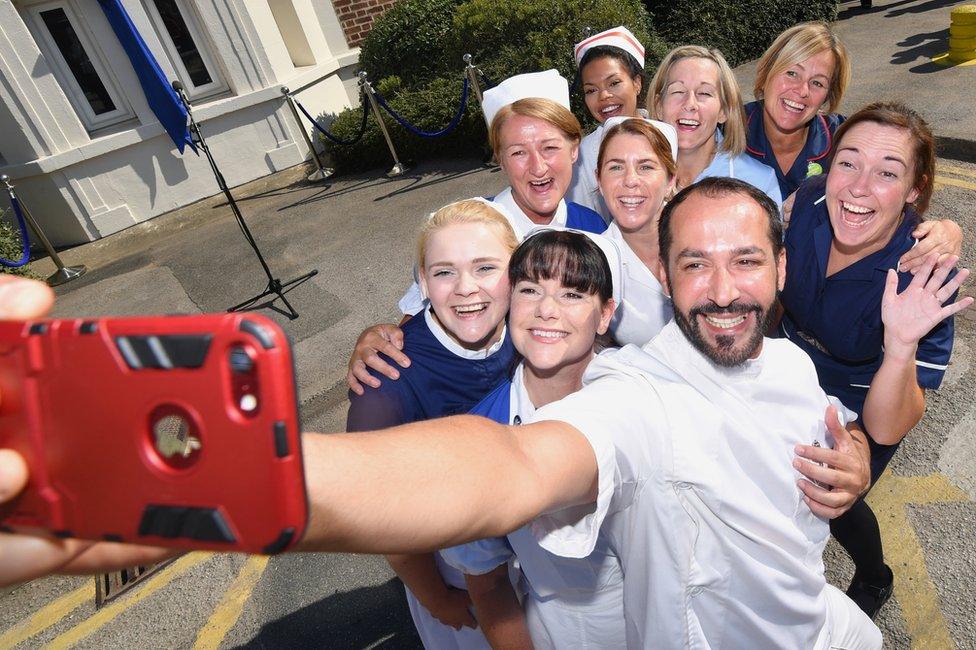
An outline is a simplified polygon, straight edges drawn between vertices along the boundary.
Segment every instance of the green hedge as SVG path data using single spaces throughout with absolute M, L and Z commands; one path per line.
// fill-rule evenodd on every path
M 679 2 L 672 0 L 559 0 L 400 0 L 374 24 L 361 49 L 360 66 L 392 107 L 410 123 L 424 131 L 440 130 L 450 122 L 458 105 L 464 65 L 461 57 L 467 52 L 493 83 L 515 74 L 555 68 L 571 81 L 576 77 L 571 48 L 589 28 L 596 32 L 621 24 L 627 25 L 646 47 L 646 72 L 651 75 L 671 44 L 704 44 L 720 48 L 733 66 L 757 57 L 781 30 L 803 20 L 834 19 L 837 7 L 833 1 L 817 0 L 799 4 L 785 1 L 734 0 Z M 431 140 L 408 133 L 384 112 L 384 119 L 401 159 L 409 161 L 452 155 L 480 155 L 487 152 L 485 128 L 480 109 L 472 94 L 463 121 L 451 135 Z M 348 172 L 390 166 L 393 161 L 372 115 L 362 140 L 353 146 L 336 145 L 325 139 L 323 145 L 338 170 Z M 361 115 L 359 107 L 334 115 L 319 116 L 336 136 L 349 140 L 358 130 Z M 583 104 L 579 90 L 572 97 L 574 111 L 587 129 L 592 122 Z
M 424 131 L 436 131 L 445 127 L 455 115 L 461 94 L 462 79 L 459 74 L 454 78 L 436 78 L 418 90 L 404 90 L 396 77 L 389 77 L 378 83 L 378 89 L 393 109 L 409 123 Z M 471 92 L 467 109 L 457 129 L 445 136 L 436 138 L 423 138 L 408 132 L 384 112 L 384 122 L 394 142 L 399 157 L 405 162 L 445 156 L 487 156 L 487 138 L 483 117 Z M 372 114 L 369 115 L 364 136 L 355 146 L 335 145 L 327 140 L 323 141 L 334 165 L 343 172 L 352 172 L 379 167 L 391 167 L 393 163 L 388 148 Z M 360 108 L 340 113 L 327 129 L 341 139 L 351 139 L 359 129 L 361 118 Z
M 655 18 L 654 25 L 661 37 L 673 44 L 696 44 L 719 48 L 732 67 L 759 57 L 780 32 L 800 22 L 815 20 L 833 21 L 838 13 L 836 0 L 809 0 L 803 3 L 792 0 L 734 0 L 679 2 L 672 0 L 646 0 L 645 5 Z M 743 89 L 746 96 L 752 96 L 748 89 Z
M 19 260 L 23 251 L 23 246 L 19 229 L 11 225 L 4 220 L 0 220 L 0 257 L 9 260 Z M 0 272 L 16 275 L 34 278 L 39 278 L 30 269 L 30 264 L 21 267 L 11 268 L 0 265 Z
M 361 47 L 359 62 L 361 69 L 368 72 L 373 82 L 393 75 L 407 80 L 411 88 L 422 86 L 449 69 L 444 50 L 444 43 L 450 38 L 455 10 L 462 0 L 399 0 L 379 19 L 375 22 Z
M 646 46 L 651 71 L 666 51 L 666 45 L 651 31 L 649 14 L 638 0 L 567 0 L 556 3 L 545 0 L 400 0 L 376 22 L 361 48 L 360 65 L 395 111 L 415 126 L 430 132 L 447 126 L 457 109 L 464 67 L 462 56 L 468 52 L 490 80 L 496 82 L 514 74 L 556 67 L 572 82 L 575 71 L 571 51 L 587 27 L 597 32 L 619 24 L 627 24 Z M 401 159 L 413 161 L 448 155 L 487 155 L 486 129 L 480 109 L 472 94 L 463 121 L 451 135 L 434 139 L 422 138 L 407 132 L 384 113 L 384 119 Z M 340 171 L 355 171 L 392 165 L 392 159 L 372 115 L 361 142 L 349 147 L 322 140 L 325 148 Z M 357 132 L 361 113 L 359 107 L 336 115 L 327 128 L 338 137 L 346 140 Z M 574 99 L 577 116 L 584 118 L 586 113 L 579 98 Z M 331 116 L 321 116 L 326 124 Z

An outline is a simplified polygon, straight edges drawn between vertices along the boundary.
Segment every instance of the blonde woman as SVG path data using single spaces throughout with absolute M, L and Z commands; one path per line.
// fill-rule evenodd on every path
M 760 58 L 753 90 L 756 100 L 745 105 L 747 153 L 774 170 L 785 204 L 784 215 L 789 221 L 793 201 L 791 197 L 804 179 L 825 173 L 836 144 L 835 132 L 846 118 L 837 112 L 851 78 L 851 63 L 845 46 L 824 22 L 806 22 L 795 25 L 781 33 Z M 917 271 L 928 253 L 935 251 L 942 256 L 959 253 L 963 236 L 959 225 L 949 220 L 920 222 L 911 235 L 919 242 L 899 260 L 900 270 Z
M 677 188 L 680 189 L 706 177 L 730 177 L 745 181 L 766 193 L 780 207 L 782 203 L 782 196 L 775 175 L 771 169 L 746 154 L 745 118 L 739 87 L 727 62 L 718 50 L 694 45 L 676 47 L 665 56 L 652 79 L 647 101 L 651 117 L 672 125 L 678 133 Z
M 413 364 L 401 371 L 399 381 L 386 381 L 377 388 L 367 388 L 361 396 L 351 392 L 346 431 L 363 431 L 467 412 L 506 377 L 515 355 L 505 324 L 511 294 L 508 276 L 508 261 L 518 242 L 507 218 L 492 204 L 480 198 L 451 203 L 433 214 L 420 233 L 417 253 L 420 286 L 429 303 L 426 309 L 403 325 L 403 345 Z M 489 646 L 471 613 L 463 575 L 447 566 L 436 553 L 420 555 L 389 555 L 387 560 L 406 585 L 411 614 L 424 645 L 429 648 L 485 648 Z M 507 604 L 521 622 L 520 607 L 514 597 Z

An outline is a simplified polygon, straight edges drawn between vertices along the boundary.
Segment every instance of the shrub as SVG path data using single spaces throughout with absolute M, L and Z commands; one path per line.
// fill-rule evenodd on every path
M 448 39 L 455 9 L 461 0 L 399 0 L 374 23 L 361 48 L 359 63 L 361 69 L 367 71 L 372 82 L 395 75 L 407 81 L 410 88 L 422 86 L 447 70 L 447 63 L 443 55 L 443 44 Z M 461 65 L 458 59 L 454 67 Z
M 436 138 L 424 138 L 408 132 L 383 110 L 383 118 L 401 160 L 405 162 L 444 156 L 485 156 L 487 152 L 487 136 L 483 118 L 472 91 L 469 95 L 467 108 L 457 128 L 448 135 Z M 455 78 L 437 78 L 418 90 L 400 90 L 394 94 L 388 91 L 391 84 L 381 83 L 379 89 L 390 106 L 408 122 L 421 130 L 431 132 L 444 128 L 454 116 L 461 96 L 461 78 L 458 74 Z M 372 168 L 392 166 L 392 158 L 382 134 L 370 113 L 364 135 L 355 146 L 343 146 L 323 141 L 334 165 L 342 171 L 354 172 Z M 340 113 L 329 127 L 329 131 L 339 138 L 351 139 L 360 127 L 361 114 L 358 108 Z
M 571 82 L 576 74 L 571 48 L 583 35 L 586 27 L 599 31 L 625 23 L 645 44 L 650 72 L 668 48 L 650 29 L 648 14 L 639 0 L 622 0 L 612 3 L 601 0 L 567 0 L 555 3 L 546 0 L 401 0 L 377 21 L 363 45 L 360 64 L 387 102 L 411 124 L 429 132 L 447 126 L 457 108 L 464 65 L 461 57 L 468 52 L 493 83 L 515 74 L 556 67 Z M 486 130 L 481 112 L 472 93 L 463 121 L 451 135 L 434 139 L 421 138 L 406 131 L 384 113 L 384 119 L 401 159 L 416 160 L 454 154 L 479 154 L 486 151 Z M 337 168 L 345 172 L 390 165 L 391 158 L 381 134 L 371 115 L 363 139 L 355 146 L 336 145 L 328 141 L 322 142 Z M 340 113 L 328 128 L 338 137 L 348 139 L 357 132 L 361 113 L 357 108 Z M 574 107 L 579 118 L 588 117 L 580 97 L 574 97 Z
M 727 0 L 686 2 L 678 3 L 671 0 L 645 0 L 645 5 L 654 18 L 654 26 L 663 38 L 674 45 L 695 44 L 718 48 L 733 67 L 759 57 L 781 31 L 800 22 L 812 20 L 835 20 L 837 11 L 836 0 L 812 0 L 807 3 L 783 0 Z
M 577 0 L 558 2 L 547 0 L 470 0 L 458 6 L 454 21 L 453 39 L 449 45 L 458 61 L 463 53 L 470 51 L 479 67 L 495 82 L 515 74 L 555 68 L 572 83 L 576 76 L 575 62 L 572 55 L 573 45 L 583 38 L 587 27 L 595 33 L 621 24 L 627 26 L 645 46 L 646 69 L 652 73 L 668 48 L 652 29 L 647 11 L 638 0 L 620 0 L 612 3 L 601 0 Z M 591 119 L 583 104 L 581 92 L 572 93 L 574 111 L 584 125 Z
M 9 260 L 19 260 L 23 252 L 23 245 L 20 233 L 19 228 L 11 225 L 4 220 L 0 220 L 0 257 Z M 2 265 L 0 265 L 0 272 L 16 275 L 34 278 L 39 278 L 30 269 L 30 263 L 24 266 L 13 268 Z

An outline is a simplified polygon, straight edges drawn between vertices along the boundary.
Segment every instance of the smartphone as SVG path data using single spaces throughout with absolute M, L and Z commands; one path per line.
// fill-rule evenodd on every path
M 271 320 L 249 312 L 205 315 L 0 322 L 0 448 L 12 448 L 24 456 L 30 468 L 30 480 L 23 494 L 0 508 L 0 525 L 6 529 L 44 529 L 58 536 L 176 547 L 271 554 L 286 550 L 301 538 L 308 518 L 292 355 L 285 333 Z

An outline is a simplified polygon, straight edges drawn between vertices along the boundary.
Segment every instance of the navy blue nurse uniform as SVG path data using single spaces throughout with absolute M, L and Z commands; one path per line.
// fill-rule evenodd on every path
M 365 387 L 364 395 L 349 394 L 350 405 L 347 417 L 346 431 L 366 431 L 444 416 L 466 413 L 503 380 L 513 365 L 515 351 L 507 332 L 499 349 L 486 357 L 477 359 L 464 358 L 447 349 L 431 331 L 426 318 L 422 314 L 407 321 L 402 327 L 404 335 L 404 353 L 412 360 L 409 367 L 399 369 L 400 380 L 384 379 L 379 388 Z M 393 361 L 384 356 L 384 360 L 393 365 Z
M 607 228 L 607 224 L 599 214 L 593 210 L 585 206 L 567 200 L 567 228 L 579 230 L 596 234 L 602 234 Z
M 902 223 L 884 248 L 826 278 L 826 269 L 833 235 L 825 199 L 826 174 L 809 179 L 799 188 L 786 238 L 787 267 L 785 285 L 781 300 L 785 310 L 779 332 L 807 352 L 816 367 L 820 383 L 825 392 L 838 398 L 851 410 L 861 413 L 869 386 L 883 359 L 883 326 L 881 318 L 881 303 L 888 269 L 897 269 L 898 259 L 916 243 L 911 234 L 921 217 L 907 207 Z M 940 385 L 950 358 L 953 340 L 953 318 L 947 318 L 920 340 L 916 357 L 918 384 L 924 389 L 936 389 Z M 872 485 L 880 475 L 896 450 L 897 445 L 880 445 L 868 437 L 871 450 Z M 911 272 L 899 272 L 898 288 L 901 292 L 912 280 Z
M 775 171 L 783 200 L 793 193 L 806 178 L 825 173 L 828 159 L 833 147 L 833 134 L 846 117 L 836 114 L 823 114 L 817 113 L 809 125 L 807 140 L 790 169 L 785 173 L 780 169 L 771 146 L 766 136 L 763 119 L 763 105 L 761 99 L 745 104 L 745 109 L 747 118 L 746 135 L 747 143 L 746 150 L 749 155 L 770 167 Z

